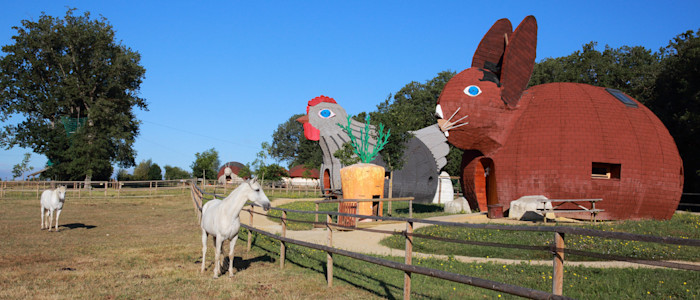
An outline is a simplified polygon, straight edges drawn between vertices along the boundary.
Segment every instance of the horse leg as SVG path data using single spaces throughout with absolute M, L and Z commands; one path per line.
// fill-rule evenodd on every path
M 202 242 L 203 246 L 202 251 L 202 258 L 201 269 L 200 273 L 203 273 L 205 270 L 205 260 L 207 247 L 207 243 L 208 235 L 204 229 L 202 229 Z
M 221 258 L 221 253 L 222 245 L 224 240 L 223 237 L 217 236 L 215 240 L 215 257 L 214 278 L 218 278 L 220 274 L 221 264 L 222 264 L 220 260 Z
M 41 229 L 43 230 L 45 227 L 44 220 L 45 222 L 45 209 L 42 204 L 41 209 Z
M 49 209 L 49 213 L 48 228 L 49 233 L 51 230 L 53 218 L 53 210 L 51 209 Z
M 229 258 L 229 266 L 228 270 L 229 274 L 229 277 L 233 277 L 234 275 L 233 270 L 234 252 L 234 248 L 238 238 L 238 235 L 236 235 L 231 239 L 230 243 Z
M 56 215 L 56 221 L 55 228 L 55 232 L 58 232 L 59 218 L 62 210 L 58 209 L 60 210 L 57 210 Z

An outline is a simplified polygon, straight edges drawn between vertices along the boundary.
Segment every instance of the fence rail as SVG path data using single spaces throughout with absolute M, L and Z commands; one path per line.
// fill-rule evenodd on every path
M 565 254 L 569 254 L 648 265 L 665 268 L 670 268 L 694 271 L 700 271 L 700 265 L 675 262 L 647 260 L 571 249 L 566 249 L 566 235 L 581 235 L 624 240 L 700 247 L 700 240 L 605 231 L 565 226 L 522 226 L 460 223 L 408 218 L 371 216 L 325 211 L 309 211 L 275 208 L 270 209 L 282 211 L 282 217 L 273 217 L 281 219 L 282 227 L 281 236 L 254 227 L 253 218 L 255 214 L 271 217 L 248 209 L 243 209 L 250 214 L 249 225 L 241 224 L 248 232 L 248 242 L 247 249 L 251 250 L 252 232 L 280 241 L 280 267 L 283 268 L 286 257 L 287 243 L 327 252 L 327 263 L 326 274 L 328 286 L 332 286 L 333 274 L 333 254 L 340 255 L 399 270 L 404 271 L 404 299 L 410 299 L 411 283 L 411 275 L 414 273 L 488 289 L 534 299 L 570 299 L 563 295 L 563 290 Z M 413 241 L 415 237 L 473 245 L 523 249 L 552 252 L 553 260 L 552 293 L 546 292 L 445 271 L 412 265 Z M 412 233 L 415 223 L 478 229 L 520 231 L 547 232 L 553 233 L 554 243 L 550 246 L 534 246 L 460 240 L 418 234 Z M 399 263 L 333 247 L 333 229 L 348 229 L 399 235 L 405 236 L 406 241 L 405 252 L 405 263 Z M 287 223 L 291 221 L 311 223 L 324 226 L 328 229 L 327 245 L 321 245 L 288 238 L 286 236 Z M 392 232 L 373 229 L 342 226 L 332 222 L 332 216 L 340 216 L 381 220 L 406 222 L 406 230 L 399 232 Z M 326 215 L 326 222 L 310 221 L 288 219 L 287 214 L 291 212 L 307 214 Z M 201 194 L 193 192 L 193 201 L 201 203 Z M 193 184 L 192 190 L 201 190 Z
M 19 198 L 34 197 L 39 200 L 42 191 L 61 185 L 66 186 L 69 197 L 84 198 L 105 198 L 109 197 L 122 198 L 136 198 L 151 197 L 157 194 L 159 197 L 172 195 L 163 194 L 162 191 L 180 190 L 182 194 L 186 194 L 187 184 L 193 182 L 194 179 L 183 179 L 179 180 L 122 181 L 37 181 L 0 181 L 0 199 L 7 198 Z M 297 186 L 275 187 L 268 181 L 265 191 L 281 193 L 289 195 L 308 193 L 320 194 L 320 188 L 312 186 Z M 226 192 L 234 188 L 239 184 L 222 184 L 212 180 L 206 180 L 204 186 L 209 190 Z M 201 178 L 198 183 L 202 183 Z

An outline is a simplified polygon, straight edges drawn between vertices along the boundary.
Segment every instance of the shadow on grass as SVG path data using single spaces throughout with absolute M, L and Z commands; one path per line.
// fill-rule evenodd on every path
M 234 275 L 239 272 L 248 269 L 253 263 L 260 262 L 270 263 L 276 261 L 267 254 L 255 257 L 248 259 L 242 259 L 242 257 L 234 256 L 234 260 L 233 264 L 235 271 Z M 222 275 L 228 272 L 229 258 L 227 255 L 223 260 L 223 265 L 221 269 L 221 273 Z
M 413 213 L 434 213 L 443 212 L 444 208 L 441 206 L 433 204 L 424 204 L 414 203 L 413 206 Z M 409 212 L 409 208 L 407 207 L 405 208 L 400 208 L 394 209 L 394 212 L 398 214 L 406 214 L 406 216 Z
M 98 226 L 90 225 L 86 225 L 82 223 L 71 223 L 69 224 L 59 225 L 59 227 L 64 227 L 70 229 L 75 229 L 79 228 L 92 229 L 97 227 Z

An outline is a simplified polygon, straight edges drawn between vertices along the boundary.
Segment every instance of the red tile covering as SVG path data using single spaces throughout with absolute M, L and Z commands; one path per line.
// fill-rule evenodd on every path
M 293 167 L 289 170 L 289 174 L 291 178 L 299 177 L 299 178 L 303 177 L 305 171 L 309 171 L 310 177 L 311 178 L 318 179 L 319 177 L 319 169 L 308 169 L 306 168 L 302 165 L 298 165 Z

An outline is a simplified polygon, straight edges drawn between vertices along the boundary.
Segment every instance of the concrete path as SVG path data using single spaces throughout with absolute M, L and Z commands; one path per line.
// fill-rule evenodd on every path
M 384 246 L 379 243 L 388 234 L 370 232 L 358 230 L 350 231 L 333 231 L 333 247 L 359 253 L 394 256 L 404 256 L 405 251 Z M 426 219 L 448 222 L 471 223 L 486 223 L 516 225 L 526 223 L 521 221 L 506 219 L 488 219 L 484 213 L 471 213 L 434 217 Z M 311 230 L 296 231 L 288 229 L 286 236 L 290 238 L 323 245 L 327 245 L 327 232 L 325 228 L 315 228 Z M 515 264 L 526 263 L 536 265 L 553 265 L 553 260 L 524 260 L 459 256 L 454 256 L 455 259 L 464 262 L 468 262 L 508 264 Z M 570 265 L 603 268 L 657 268 L 652 266 L 616 261 L 565 261 L 565 265 Z M 254 227 L 273 233 L 281 233 L 281 224 L 272 221 L 265 217 L 255 214 L 253 223 Z M 388 231 L 403 231 L 407 228 L 405 223 L 384 222 L 362 223 L 362 227 Z M 274 208 L 286 203 L 298 201 L 311 201 L 319 199 L 276 199 L 271 203 Z M 448 259 L 447 255 L 428 254 L 413 252 L 413 257 Z M 247 212 L 242 212 L 241 219 L 243 223 L 249 225 L 249 216 Z M 414 229 L 430 225 L 419 223 L 414 225 Z M 579 222 L 571 219 L 562 218 L 563 221 L 572 222 Z M 692 264 L 700 266 L 700 263 L 690 262 L 679 262 L 681 263 Z M 264 213 L 260 207 L 255 207 L 254 211 Z

